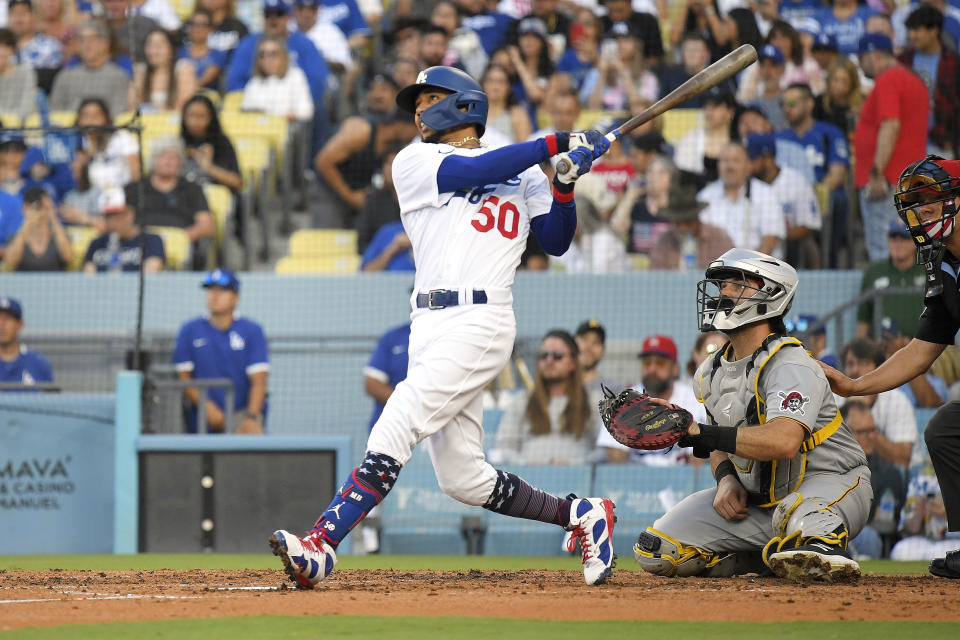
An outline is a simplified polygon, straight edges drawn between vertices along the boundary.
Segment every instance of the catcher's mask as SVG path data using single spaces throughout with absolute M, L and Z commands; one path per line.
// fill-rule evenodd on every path
M 956 200 L 960 195 L 960 161 L 947 161 L 935 155 L 928 155 L 923 159 L 908 166 L 902 173 L 899 179 L 894 199 L 899 217 L 906 225 L 917 248 L 917 263 L 924 265 L 927 272 L 927 295 L 936 295 L 943 288 L 935 281 L 943 250 L 943 243 L 955 230 L 957 209 Z
M 798 285 L 798 278 L 795 269 L 787 263 L 760 252 L 741 249 L 731 249 L 709 265 L 705 272 L 705 278 L 698 283 L 697 298 L 699 327 L 702 332 L 713 331 L 729 331 L 762 320 L 780 317 L 788 312 Z M 732 281 L 740 285 L 739 296 L 720 295 L 723 285 Z

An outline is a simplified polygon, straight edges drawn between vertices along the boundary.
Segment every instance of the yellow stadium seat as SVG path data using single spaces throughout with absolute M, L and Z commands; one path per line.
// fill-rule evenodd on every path
M 203 188 L 210 210 L 214 217 L 216 222 L 217 232 L 217 245 L 222 247 L 226 225 L 233 208 L 233 195 L 229 188 L 222 185 L 214 184 L 205 184 Z
M 233 139 L 235 149 L 241 173 L 245 179 L 250 179 L 254 189 L 259 184 L 262 171 L 269 168 L 271 164 L 271 146 L 267 139 L 260 137 L 242 137 Z
M 74 271 L 82 268 L 84 259 L 89 245 L 100 233 L 92 226 L 66 226 L 65 230 L 71 244 L 74 253 L 73 258 L 67 266 L 67 270 Z
M 602 110 L 582 110 L 575 124 L 575 130 L 587 130 L 596 128 L 598 122 L 603 121 L 610 123 L 621 120 L 627 115 L 626 112 Z
M 674 143 L 680 139 L 689 131 L 699 126 L 703 125 L 703 109 L 673 109 L 663 113 L 663 127 L 662 134 L 665 140 L 669 142 Z
M 240 112 L 243 96 L 243 91 L 232 91 L 224 94 L 222 102 L 221 116 L 222 118 L 225 112 Z
M 195 7 L 198 3 L 194 0 L 171 0 L 171 4 L 181 21 L 186 22 L 191 15 Z
M 163 242 L 166 256 L 166 266 L 171 269 L 180 270 L 189 267 L 188 262 L 191 257 L 191 243 L 185 230 L 177 227 L 159 226 L 149 226 L 145 230 L 150 233 L 160 236 Z
M 21 127 L 21 119 L 19 115 L 14 113 L 4 112 L 0 114 L 0 123 L 2 123 L 3 127 L 8 129 Z
M 353 230 L 323 229 L 304 229 L 293 232 L 289 241 L 289 256 L 296 258 L 331 257 L 357 254 L 357 232 Z
M 274 152 L 278 169 L 283 169 L 283 159 L 288 142 L 289 124 L 285 118 L 262 113 L 225 111 L 220 114 L 220 121 L 224 132 L 232 140 L 237 140 L 241 138 L 262 137 L 268 140 Z
M 157 112 L 141 114 L 140 121 L 142 127 L 143 127 L 143 136 L 160 137 L 172 136 L 179 137 L 181 128 L 180 115 L 178 111 L 165 111 L 161 112 Z
M 356 273 L 359 269 L 361 258 L 358 254 L 329 257 L 293 257 L 289 256 L 282 258 L 276 263 L 275 270 L 276 274 L 337 274 Z
M 49 114 L 49 119 L 52 126 L 61 127 L 65 128 L 74 126 L 76 122 L 76 112 L 72 111 L 51 111 Z M 22 122 L 22 126 L 26 128 L 33 128 L 42 126 L 39 113 L 33 112 Z

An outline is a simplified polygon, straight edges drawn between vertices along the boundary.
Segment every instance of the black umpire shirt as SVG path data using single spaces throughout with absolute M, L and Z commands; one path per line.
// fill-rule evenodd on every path
M 939 283 L 943 286 L 942 293 L 934 297 L 924 299 L 925 305 L 920 317 L 916 338 L 932 343 L 949 345 L 954 344 L 957 332 L 960 331 L 960 282 L 958 282 L 958 273 L 960 273 L 960 259 L 956 258 L 949 252 L 945 251 L 940 271 L 937 275 Z

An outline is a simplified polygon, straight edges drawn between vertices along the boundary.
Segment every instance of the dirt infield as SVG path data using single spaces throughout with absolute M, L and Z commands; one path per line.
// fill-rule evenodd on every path
M 664 579 L 630 571 L 618 571 L 607 585 L 586 588 L 578 571 L 476 571 L 453 572 L 358 570 L 337 572 L 315 592 L 290 590 L 280 570 L 208 571 L 45 571 L 0 571 L 0 630 L 32 626 L 157 619 L 282 614 L 367 614 L 409 616 L 463 616 L 549 619 L 624 619 L 667 618 L 666 611 L 685 611 L 684 619 L 705 621 L 875 620 L 960 621 L 960 584 L 928 576 L 866 576 L 856 585 L 797 585 L 774 578 Z

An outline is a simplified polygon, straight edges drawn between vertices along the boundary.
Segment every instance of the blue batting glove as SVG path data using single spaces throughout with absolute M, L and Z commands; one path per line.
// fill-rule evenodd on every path
M 566 186 L 572 187 L 574 182 L 581 176 L 590 171 L 594 157 L 592 149 L 582 146 L 561 155 L 560 162 L 558 162 L 558 167 L 562 168 L 562 163 L 566 162 L 566 171 L 562 171 L 558 170 L 556 177 L 557 181 Z

